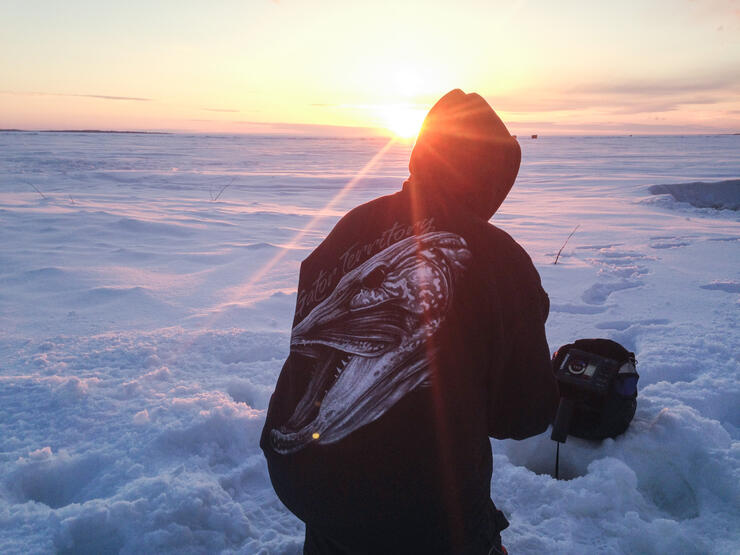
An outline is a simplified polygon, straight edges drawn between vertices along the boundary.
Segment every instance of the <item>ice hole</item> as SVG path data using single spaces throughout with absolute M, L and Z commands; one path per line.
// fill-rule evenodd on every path
M 508 440 L 493 442 L 494 456 L 497 452 L 505 454 L 512 464 L 524 467 L 539 475 L 548 475 L 554 478 L 555 474 L 557 443 L 549 439 L 549 433 L 520 441 Z M 597 449 L 600 442 L 587 441 L 569 437 L 566 442 L 560 446 L 559 465 L 559 480 L 569 480 L 586 475 L 588 466 L 593 460 L 599 458 Z

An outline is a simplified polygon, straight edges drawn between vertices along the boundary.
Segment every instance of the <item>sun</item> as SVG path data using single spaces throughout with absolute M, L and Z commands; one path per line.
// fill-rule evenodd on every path
M 384 106 L 381 110 L 381 116 L 385 127 L 394 133 L 398 138 L 409 139 L 415 138 L 418 134 L 424 119 L 425 115 L 424 111 L 414 106 L 402 104 Z

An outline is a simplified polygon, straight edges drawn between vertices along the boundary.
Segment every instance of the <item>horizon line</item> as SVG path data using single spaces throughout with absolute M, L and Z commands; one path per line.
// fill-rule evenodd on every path
M 71 128 L 45 129 L 0 128 L 0 133 L 71 133 L 104 134 L 141 134 L 164 135 L 242 135 L 299 137 L 304 138 L 312 138 L 312 135 L 300 134 L 292 134 L 288 131 L 275 131 L 271 132 L 243 130 L 239 131 L 165 130 L 138 129 L 134 130 L 120 129 L 77 129 Z M 688 130 L 684 132 L 609 132 L 586 132 L 582 133 L 560 132 L 512 134 L 513 138 L 535 140 L 545 137 L 613 137 L 646 136 L 680 136 L 684 135 L 705 136 L 739 136 L 740 132 L 720 132 L 692 131 Z M 334 135 L 324 135 L 317 138 L 383 138 L 391 133 L 383 133 L 384 129 L 367 127 L 341 126 L 326 124 L 264 124 L 268 125 L 295 125 L 301 127 L 338 128 L 361 131 L 366 129 L 375 131 L 365 135 L 357 135 L 349 137 L 340 134 Z M 415 141 L 415 137 L 404 142 Z

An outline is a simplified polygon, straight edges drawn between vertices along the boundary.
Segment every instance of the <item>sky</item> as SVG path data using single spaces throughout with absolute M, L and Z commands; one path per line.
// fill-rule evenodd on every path
M 43 129 L 100 129 L 313 134 L 412 134 L 433 102 L 454 87 L 484 95 L 514 134 L 740 133 L 740 0 L 535 1 L 519 0 L 394 1 L 224 0 L 219 1 L 161 0 L 110 2 L 80 0 L 0 0 L 0 128 Z

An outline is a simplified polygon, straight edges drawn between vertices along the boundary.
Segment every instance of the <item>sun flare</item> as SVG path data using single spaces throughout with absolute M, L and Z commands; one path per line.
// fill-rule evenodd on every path
M 426 113 L 422 110 L 413 106 L 405 105 L 392 105 L 384 107 L 381 111 L 381 116 L 385 127 L 394 133 L 398 138 L 409 139 L 416 137 L 419 132 Z

